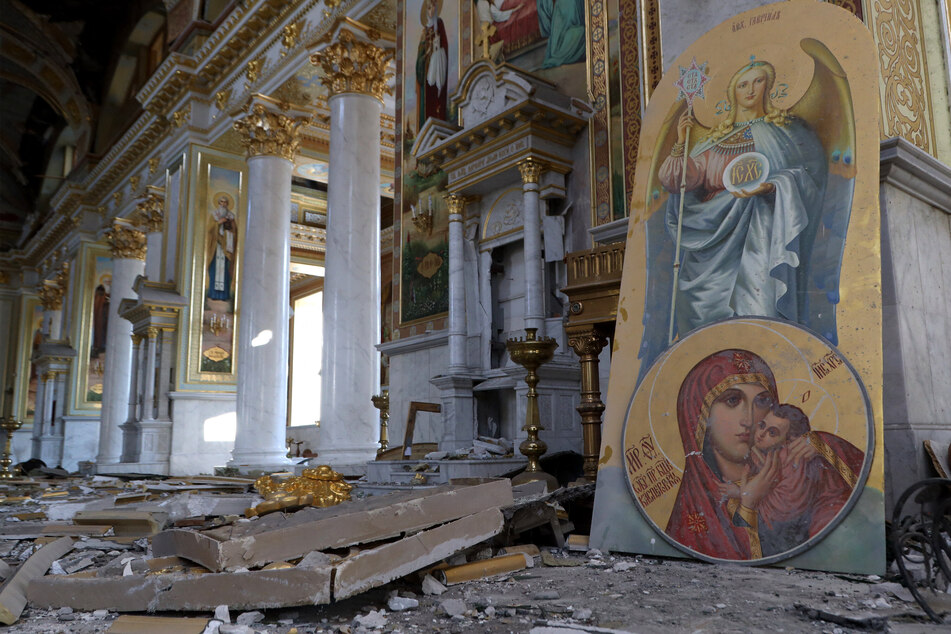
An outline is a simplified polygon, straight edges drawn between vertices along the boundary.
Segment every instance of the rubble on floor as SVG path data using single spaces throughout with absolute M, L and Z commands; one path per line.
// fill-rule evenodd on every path
M 590 507 L 594 485 L 582 484 L 548 492 L 540 482 L 513 487 L 508 479 L 470 479 L 448 485 L 361 498 L 326 508 L 312 507 L 248 518 L 242 512 L 260 502 L 249 479 L 217 477 L 143 479 L 96 476 L 81 478 L 58 474 L 0 482 L 0 619 L 11 632 L 130 633 L 194 632 L 198 634 L 411 631 L 461 632 L 472 627 L 488 632 L 660 632 L 690 630 L 796 631 L 807 628 L 830 633 L 864 629 L 923 631 L 930 627 L 904 588 L 886 580 L 851 580 L 848 576 L 620 556 L 588 549 L 586 507 Z

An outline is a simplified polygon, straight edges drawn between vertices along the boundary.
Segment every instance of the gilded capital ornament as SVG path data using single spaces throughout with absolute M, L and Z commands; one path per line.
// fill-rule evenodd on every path
M 345 93 L 356 93 L 370 95 L 382 101 L 383 97 L 391 92 L 388 83 L 393 74 L 388 71 L 388 64 L 395 52 L 391 49 L 384 49 L 371 43 L 359 40 L 349 30 L 342 30 L 339 35 L 337 41 L 310 56 L 311 63 L 321 68 L 324 74 L 323 81 L 332 96 Z
M 149 174 L 154 174 L 158 169 L 160 161 L 160 158 L 156 156 L 148 160 Z
M 145 226 L 147 233 L 158 232 L 162 230 L 164 218 L 164 198 L 155 192 L 149 191 L 136 206 L 136 210 L 133 214 L 133 219 L 137 225 Z
M 546 167 L 545 165 L 536 159 L 528 158 L 517 164 L 524 185 L 525 184 L 538 184 L 540 176 Z
M 295 48 L 303 26 L 303 21 L 299 21 L 294 23 L 286 25 L 283 29 L 281 35 L 282 45 L 284 49 L 281 54 L 283 56 L 287 55 L 287 50 Z
M 47 280 L 45 280 L 37 286 L 37 291 L 43 310 L 48 311 L 56 311 L 61 310 L 63 297 L 65 288 L 61 287 L 57 284 Z
M 124 223 L 116 222 L 108 233 L 108 238 L 114 259 L 133 259 L 144 260 L 146 255 L 146 236 L 144 232 L 136 230 L 131 226 Z
M 303 117 L 294 118 L 272 111 L 260 103 L 253 103 L 250 108 L 248 114 L 234 122 L 233 127 L 241 136 L 241 142 L 245 147 L 249 157 L 264 155 L 276 156 L 293 161 L 299 147 L 301 127 L 308 120 Z
M 464 212 L 467 201 L 468 202 L 466 197 L 458 194 L 449 194 L 445 196 L 450 215 L 462 215 Z

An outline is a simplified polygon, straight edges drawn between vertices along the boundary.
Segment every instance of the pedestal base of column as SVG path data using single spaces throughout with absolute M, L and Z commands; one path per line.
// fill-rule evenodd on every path
M 57 435 L 44 435 L 32 438 L 32 458 L 37 458 L 43 461 L 47 466 L 52 467 L 62 464 L 63 446 L 63 436 Z
M 294 463 L 284 454 L 277 454 L 273 452 L 243 452 L 239 454 L 233 454 L 232 460 L 227 463 L 227 467 L 235 469 L 242 475 L 257 475 L 290 470 Z
M 320 448 L 316 459 L 311 464 L 330 465 L 338 472 L 349 474 L 352 469 L 371 461 L 375 460 L 379 445 L 373 441 L 369 443 L 351 446 L 328 448 Z
M 129 421 L 119 426 L 122 434 L 122 450 L 121 463 L 131 463 L 138 462 L 139 458 L 140 436 L 138 427 L 135 421 Z
M 136 424 L 139 430 L 139 453 L 138 462 L 143 463 L 162 465 L 167 472 L 170 453 L 172 423 L 168 420 L 158 420 L 138 421 Z
M 440 390 L 440 395 L 444 433 L 439 443 L 439 449 L 444 452 L 462 448 L 471 447 L 477 432 L 476 409 L 473 387 L 474 380 L 484 378 L 467 374 L 440 375 L 433 378 L 429 381 Z

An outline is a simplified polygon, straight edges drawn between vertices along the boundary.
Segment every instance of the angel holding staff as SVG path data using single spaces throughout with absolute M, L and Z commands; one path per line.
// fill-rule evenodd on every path
M 676 122 L 676 140 L 657 173 L 661 185 L 670 192 L 665 217 L 667 231 L 676 248 L 668 341 L 706 323 L 737 316 L 764 316 L 804 322 L 806 271 L 826 188 L 828 163 L 820 140 L 806 121 L 774 106 L 770 97 L 777 76 L 771 63 L 751 57 L 750 63 L 735 71 L 727 87 L 727 116 L 709 131 L 702 128 L 693 114 L 692 95 L 678 83 L 689 104 Z M 691 132 L 701 141 L 689 148 Z M 688 88 L 697 85 L 697 79 L 685 82 Z M 706 80 L 704 63 L 699 76 Z

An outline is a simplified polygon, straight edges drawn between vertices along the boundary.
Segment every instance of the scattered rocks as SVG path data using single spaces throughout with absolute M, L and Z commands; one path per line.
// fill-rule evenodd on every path
M 425 595 L 441 595 L 448 589 L 441 583 L 429 574 L 428 574 L 423 578 L 422 585 L 422 590 Z
M 354 623 L 362 627 L 370 629 L 380 629 L 386 626 L 388 621 L 383 610 L 375 611 L 375 610 L 366 615 L 359 615 L 354 618 Z
M 393 596 L 388 599 L 387 605 L 390 610 L 396 612 L 401 612 L 407 610 L 414 609 L 419 606 L 419 600 L 397 596 Z
M 448 616 L 452 617 L 462 615 L 466 612 L 466 606 L 465 602 L 459 599 L 451 598 L 440 601 L 440 607 Z
M 214 618 L 223 622 L 224 623 L 230 623 L 231 621 L 228 605 L 220 605 L 215 608 L 214 614 Z
M 533 599 L 538 600 L 555 600 L 560 598 L 560 594 L 555 590 L 544 590 L 537 592 L 533 595 Z
M 263 621 L 265 617 L 263 613 L 259 611 L 251 611 L 249 612 L 245 612 L 239 615 L 236 619 L 236 623 L 239 625 L 244 625 L 249 626 L 259 622 Z

